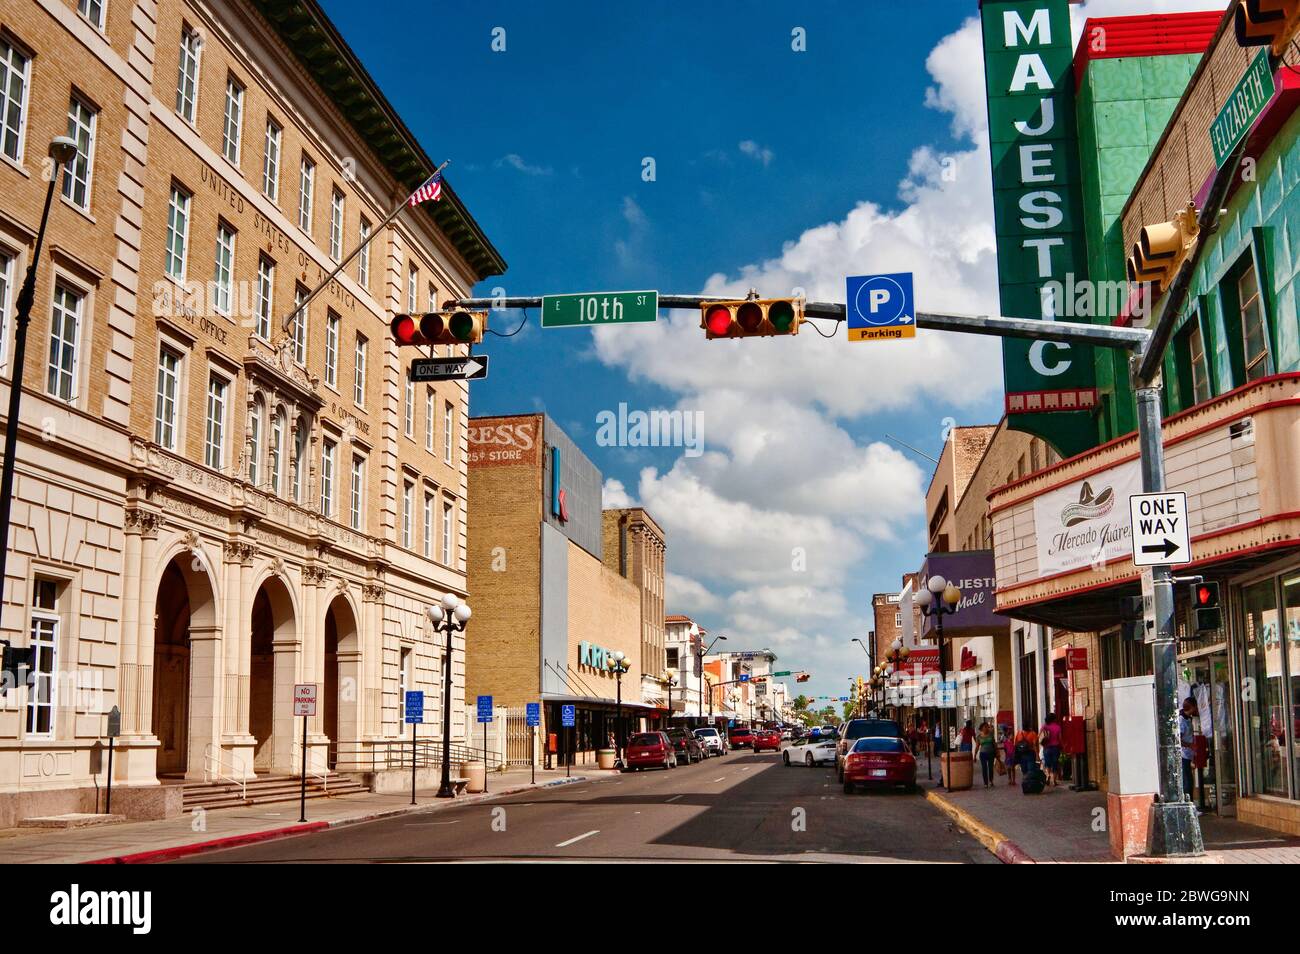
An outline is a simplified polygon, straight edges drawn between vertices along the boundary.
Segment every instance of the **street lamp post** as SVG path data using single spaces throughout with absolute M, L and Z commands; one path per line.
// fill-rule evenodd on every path
M 703 668 L 703 659 L 718 641 L 726 641 L 726 635 L 719 635 L 711 642 L 707 648 L 702 648 L 698 654 L 697 663 L 697 671 L 700 682 L 700 690 L 701 694 L 699 706 L 699 714 L 703 717 L 704 696 L 706 689 Z M 709 714 L 712 718 L 712 698 L 710 694 L 709 703 Z
M 54 191 L 59 181 L 59 172 L 77 153 L 78 147 L 76 141 L 66 136 L 57 136 L 49 143 L 48 154 L 54 163 L 32 256 L 15 303 L 15 334 L 13 358 L 9 368 L 10 385 L 5 452 L 0 478 L 0 582 L 6 579 L 9 531 L 16 461 L 27 331 L 35 295 L 36 276 Z
M 938 574 L 930 578 L 925 587 L 916 598 L 923 616 L 935 618 L 938 647 L 940 684 L 945 683 L 947 671 L 944 662 L 944 645 L 943 616 L 955 613 L 961 598 L 961 590 Z M 945 791 L 951 791 L 951 762 L 946 712 L 948 707 L 939 707 L 940 737 L 942 741 L 941 765 L 946 765 L 944 776 Z
M 450 726 L 453 634 L 464 630 L 467 622 L 471 616 L 471 607 L 453 593 L 447 593 L 440 603 L 428 607 L 426 611 L 434 632 L 445 632 L 443 696 L 443 709 L 441 779 L 437 798 L 450 798 L 455 795 L 450 782 Z
M 667 711 L 666 722 L 672 718 L 672 691 L 676 684 L 676 679 L 678 671 L 672 666 L 665 670 L 665 674 L 662 680 L 667 692 Z
M 620 651 L 616 651 L 608 656 L 606 662 L 606 668 L 616 676 L 616 728 L 615 732 L 616 752 L 616 766 L 621 768 L 624 743 L 623 724 L 621 706 L 621 676 L 630 669 L 630 664 L 627 660 L 625 654 Z

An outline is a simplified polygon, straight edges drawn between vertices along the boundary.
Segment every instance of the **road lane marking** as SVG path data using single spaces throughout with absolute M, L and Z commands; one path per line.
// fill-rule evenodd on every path
M 679 798 L 683 797 L 683 792 L 666 799 L 666 802 L 672 802 Z
M 459 823 L 462 820 L 453 820 L 449 821 L 435 821 L 411 823 L 407 823 L 406 827 L 418 827 L 436 825 L 451 825 Z
M 714 780 L 713 779 L 714 783 L 719 782 L 725 780 L 725 776 L 718 778 Z
M 555 845 L 556 848 L 560 848 L 569 846 L 575 843 L 599 833 L 599 830 L 592 830 L 583 834 Z

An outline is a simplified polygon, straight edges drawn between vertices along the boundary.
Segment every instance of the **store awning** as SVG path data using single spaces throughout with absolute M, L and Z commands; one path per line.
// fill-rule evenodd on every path
M 608 707 L 613 708 L 620 704 L 616 700 L 607 698 L 575 695 L 567 695 L 542 693 L 542 702 Z M 663 712 L 663 708 L 636 701 L 623 700 L 620 705 L 626 709 L 633 709 L 654 712 Z

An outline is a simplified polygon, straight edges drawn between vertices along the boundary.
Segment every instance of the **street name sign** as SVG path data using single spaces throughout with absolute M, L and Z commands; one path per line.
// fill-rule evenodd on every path
M 1217 167 L 1221 168 L 1233 150 L 1247 133 L 1275 93 L 1274 75 L 1269 67 L 1268 49 L 1258 52 L 1209 127 L 1209 133 Z
M 848 340 L 857 341 L 910 338 L 915 336 L 915 312 L 913 290 L 913 278 L 911 272 L 851 277 L 846 278 L 846 324 Z
M 526 723 L 528 726 L 535 727 L 540 725 L 540 703 L 526 703 Z
M 653 322 L 657 320 L 658 308 L 658 292 L 653 290 L 638 291 L 602 292 L 543 296 L 541 324 L 543 328 L 598 326 L 602 325 Z
M 573 705 L 564 705 L 562 708 L 562 727 L 571 728 L 575 726 L 576 718 L 576 707 Z
M 472 356 L 448 358 L 419 358 L 412 360 L 410 368 L 411 380 L 416 383 L 452 380 L 465 380 L 480 379 L 488 377 L 489 359 L 488 355 L 472 355 Z
M 1132 559 L 1135 566 L 1147 566 L 1189 563 L 1192 559 L 1187 516 L 1186 494 L 1182 492 L 1160 492 L 1131 495 L 1129 499 L 1132 534 Z
M 489 695 L 479 695 L 477 698 L 477 721 L 480 723 L 489 723 L 493 721 L 493 697 Z
M 107 734 L 108 738 L 115 738 L 120 736 L 121 732 L 121 712 L 119 707 L 115 705 L 110 711 L 108 715 Z
M 407 691 L 405 695 L 405 724 L 421 724 L 423 721 L 424 691 Z
M 790 676 L 792 673 L 792 671 L 777 671 L 770 674 L 774 677 Z
M 294 716 L 316 716 L 317 688 L 316 684 L 295 684 L 293 697 L 294 703 Z

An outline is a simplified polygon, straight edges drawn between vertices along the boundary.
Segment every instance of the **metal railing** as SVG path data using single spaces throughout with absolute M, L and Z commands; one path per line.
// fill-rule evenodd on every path
M 413 755 L 416 768 L 442 767 L 442 741 L 435 739 L 417 740 L 412 751 L 412 741 L 393 738 L 373 741 L 337 741 L 330 744 L 330 752 L 333 770 L 340 773 L 371 773 L 388 770 L 411 769 Z M 484 761 L 483 747 L 476 747 L 453 741 L 450 745 L 450 764 L 455 765 Z M 498 765 L 502 763 L 502 754 L 490 748 L 487 752 L 487 765 Z
M 246 764 L 242 758 L 236 755 L 223 752 L 216 744 L 208 743 L 204 750 L 204 782 L 212 782 L 214 779 L 239 786 L 241 798 L 246 798 L 247 771 Z M 231 772 L 239 773 L 237 777 L 225 773 L 225 764 L 227 757 L 231 764 Z
M 307 777 L 318 780 L 321 784 L 323 791 L 328 792 L 329 771 L 328 766 L 324 772 L 313 771 L 310 767 L 310 758 L 308 758 L 305 773 Z M 302 756 L 302 744 L 299 740 L 293 743 L 291 756 L 293 764 L 301 773 L 304 769 L 304 760 Z M 309 757 L 310 755 L 310 744 L 309 746 Z

